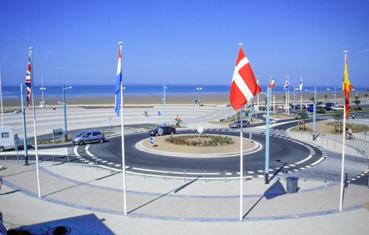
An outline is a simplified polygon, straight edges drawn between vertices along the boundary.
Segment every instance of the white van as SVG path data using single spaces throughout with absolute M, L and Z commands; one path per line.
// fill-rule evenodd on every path
M 15 148 L 15 136 L 12 129 L 8 127 L 0 127 L 0 152 L 1 152 L 5 150 L 10 150 Z

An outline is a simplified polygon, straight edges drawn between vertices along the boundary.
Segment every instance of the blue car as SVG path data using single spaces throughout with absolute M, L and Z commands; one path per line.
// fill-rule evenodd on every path
M 313 104 L 309 104 L 307 107 L 307 111 L 310 112 L 314 112 L 314 105 Z
M 83 131 L 74 137 L 72 143 L 74 144 L 83 145 L 89 143 L 103 143 L 105 140 L 104 134 L 102 133 L 98 130 L 86 130 L 88 131 Z

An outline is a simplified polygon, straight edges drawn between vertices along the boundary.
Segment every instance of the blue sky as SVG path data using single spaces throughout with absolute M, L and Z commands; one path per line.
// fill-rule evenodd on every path
M 4 85 L 14 85 L 25 81 L 28 47 L 34 46 L 34 78 L 37 85 L 42 74 L 47 85 L 59 85 L 64 81 L 70 84 L 114 84 L 117 59 L 117 41 L 123 41 L 123 70 L 124 82 L 128 84 L 176 84 L 223 85 L 230 84 L 238 50 L 237 42 L 243 42 L 245 51 L 251 63 L 252 67 L 262 84 L 266 84 L 273 74 L 278 85 L 282 85 L 285 75 L 290 75 L 292 85 L 297 83 L 301 75 L 305 85 L 340 86 L 343 74 L 343 50 L 349 50 L 349 70 L 351 82 L 358 87 L 368 86 L 369 74 L 369 0 L 319 0 L 272 0 L 236 1 L 232 0 L 134 1 L 74 1 L 70 0 L 58 1 L 39 0 L 35 1 L 24 1 L 15 0 L 0 2 L 0 61 Z

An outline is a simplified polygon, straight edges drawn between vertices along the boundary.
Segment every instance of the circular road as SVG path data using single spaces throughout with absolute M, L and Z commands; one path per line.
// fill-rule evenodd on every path
M 185 177 L 235 177 L 239 174 L 240 160 L 239 156 L 230 157 L 198 158 L 189 156 L 185 157 L 174 157 L 155 154 L 141 151 L 135 148 L 136 143 L 149 137 L 148 132 L 125 135 L 125 163 L 128 172 L 139 174 Z M 320 149 L 313 145 L 283 136 L 271 134 L 270 139 L 270 157 L 269 174 L 275 174 L 280 173 L 282 169 L 293 172 L 310 168 L 324 160 L 325 156 Z M 74 153 L 85 162 L 95 162 L 100 165 L 114 169 L 121 170 L 121 137 L 110 138 L 106 143 L 74 147 Z M 252 139 L 263 145 L 262 149 L 256 152 L 244 155 L 244 168 L 246 175 L 257 177 L 261 177 L 264 173 L 265 151 L 265 137 L 264 133 L 258 134 L 252 133 Z M 223 129 L 206 129 L 204 133 L 239 136 L 239 130 Z M 178 131 L 178 133 L 195 133 L 195 131 Z M 244 133 L 244 137 L 248 137 L 248 133 Z

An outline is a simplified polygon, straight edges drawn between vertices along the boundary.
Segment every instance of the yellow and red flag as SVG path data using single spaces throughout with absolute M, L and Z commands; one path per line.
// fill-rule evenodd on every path
M 349 102 L 350 94 L 352 90 L 352 86 L 349 80 L 348 69 L 348 64 L 347 53 L 345 53 L 345 57 L 344 72 L 344 77 L 343 81 L 342 88 L 345 98 L 345 105 L 346 119 L 348 119 L 349 115 L 349 111 L 350 107 Z

